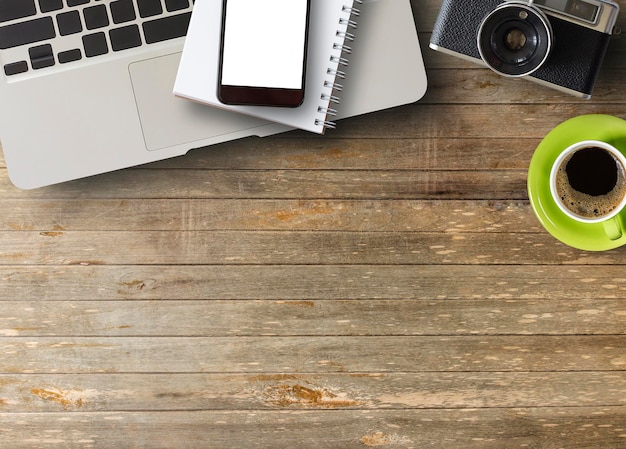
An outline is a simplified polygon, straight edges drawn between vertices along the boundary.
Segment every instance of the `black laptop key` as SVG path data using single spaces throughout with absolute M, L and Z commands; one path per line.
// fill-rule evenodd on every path
M 67 0 L 68 7 L 78 6 L 80 5 L 87 4 L 91 1 L 89 0 Z
M 39 69 L 55 65 L 55 61 L 51 44 L 45 44 L 29 48 L 29 55 L 33 69 Z
M 16 62 L 7 64 L 4 65 L 4 71 L 6 76 L 10 76 L 15 75 L 29 71 L 28 70 L 28 65 L 26 61 L 20 61 Z
M 113 51 L 120 51 L 135 47 L 141 46 L 142 43 L 139 28 L 138 26 L 133 24 L 119 28 L 113 29 L 109 31 L 111 46 Z
M 54 38 L 56 34 L 54 27 L 53 21 L 51 17 L 40 18 L 4 26 L 0 28 L 0 49 L 6 49 L 23 45 L 30 44 Z
M 137 0 L 138 7 L 139 9 L 139 13 L 142 18 L 151 17 L 151 16 L 160 15 L 163 11 L 160 0 Z
M 85 25 L 88 30 L 96 29 L 108 26 L 109 22 L 106 5 L 101 4 L 99 5 L 85 8 L 83 11 L 85 21 Z
M 63 1 L 61 0 L 39 0 L 40 9 L 42 13 L 45 13 L 62 9 L 63 7 Z
M 75 10 L 74 10 L 56 15 L 57 23 L 60 35 L 65 36 L 78 33 L 82 31 L 82 25 L 79 12 Z
M 70 50 L 59 52 L 57 56 L 59 63 L 63 64 L 76 61 L 82 59 L 82 54 L 80 49 L 74 49 Z
M 189 5 L 189 4 L 188 0 L 165 0 L 165 5 L 168 12 L 176 11 L 186 9 Z
M 142 25 L 146 42 L 149 44 L 185 36 L 188 28 L 191 16 L 191 12 L 180 14 L 145 22 Z
M 108 47 L 106 39 L 106 35 L 102 32 L 99 32 L 87 35 L 82 37 L 85 53 L 86 58 L 102 55 L 108 53 Z
M 31 16 L 36 14 L 36 10 L 34 0 L 0 0 L 0 22 L 4 22 L 25 17 Z
M 110 9 L 112 20 L 115 24 L 118 24 L 132 21 L 136 19 L 136 15 L 133 4 L 133 0 L 118 0 L 110 3 Z

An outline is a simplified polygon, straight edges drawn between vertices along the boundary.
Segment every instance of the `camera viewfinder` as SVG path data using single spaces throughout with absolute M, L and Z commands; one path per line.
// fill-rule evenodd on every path
M 592 23 L 596 22 L 600 10 L 600 6 L 594 3 L 582 0 L 535 0 L 534 3 L 544 7 L 549 10 L 560 13 L 582 20 Z

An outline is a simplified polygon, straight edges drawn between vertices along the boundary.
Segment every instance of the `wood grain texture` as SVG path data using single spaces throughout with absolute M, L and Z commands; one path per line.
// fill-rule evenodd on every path
M 55 232 L 60 236 L 72 231 L 93 231 L 95 227 L 102 232 L 120 231 L 133 232 L 158 231 L 332 231 L 496 233 L 506 232 L 525 233 L 542 233 L 541 226 L 534 217 L 528 214 L 529 203 L 525 200 L 477 200 L 472 202 L 453 200 L 340 200 L 306 199 L 282 200 L 168 199 L 99 200 L 95 199 L 42 200 L 38 199 L 29 200 L 7 199 L 5 212 L 0 218 L 0 231 Z M 28 216 L 23 213 L 24 208 L 28 208 Z
M 30 191 L 19 191 L 10 182 L 0 153 L 0 447 L 10 449 L 55 448 L 246 448 L 622 449 L 626 444 L 626 247 L 602 253 L 575 250 L 553 239 L 535 219 L 526 190 L 527 169 L 534 151 L 547 132 L 566 119 L 589 112 L 625 116 L 626 37 L 613 37 L 592 100 L 586 102 L 524 80 L 508 80 L 472 63 L 427 49 L 440 0 L 412 0 L 429 78 L 428 94 L 418 103 L 345 120 L 323 137 L 297 130 L 268 138 L 249 138 L 196 150 L 183 157 Z M 622 8 L 617 25 L 626 28 L 626 8 Z
M 35 337 L 42 336 L 67 337 L 94 336 L 102 337 L 203 336 L 207 337 L 322 335 L 353 336 L 399 336 L 501 335 L 618 335 L 626 332 L 623 326 L 624 306 L 618 298 L 599 300 L 600 294 L 583 299 L 577 297 L 536 299 L 518 299 L 529 294 L 515 295 L 502 279 L 495 282 L 503 292 L 490 295 L 443 300 L 440 296 L 429 299 L 369 299 L 347 300 L 327 299 L 273 300 L 164 300 L 59 300 L 37 301 L 14 300 L 0 302 L 4 314 L 0 323 L 0 336 Z
M 277 412 L 271 411 L 232 411 L 137 413 L 84 413 L 16 414 L 2 415 L 4 442 L 13 448 L 52 447 L 78 448 L 83 447 L 125 447 L 168 448 L 183 445 L 187 447 L 257 447 L 261 448 L 292 447 L 295 441 L 303 448 L 336 447 L 357 449 L 367 447 L 408 448 L 432 445 L 456 449 L 482 449 L 535 446 L 549 448 L 562 447 L 564 440 L 573 441 L 572 448 L 619 447 L 624 443 L 623 424 L 626 417 L 623 413 L 623 407 L 575 407 L 571 408 L 472 409 L 460 410 L 395 411 L 379 410 Z
M 279 373 L 247 374 L 177 373 L 141 375 L 112 373 L 87 375 L 65 374 L 8 374 L 0 377 L 0 393 L 6 397 L 19 398 L 19 402 L 6 403 L 4 413 L 113 412 L 242 410 L 259 411 L 362 410 L 407 410 L 482 409 L 525 407 L 618 407 L 624 404 L 615 393 L 626 388 L 626 380 L 616 372 L 542 372 L 538 373 L 488 372 L 461 373 L 445 372 L 409 373 L 395 372 L 391 373 L 339 373 L 317 374 L 309 373 L 287 374 Z
M 381 265 L 268 265 L 246 265 L 144 266 L 140 265 L 120 266 L 103 266 L 86 261 L 76 265 L 58 266 L 16 266 L 0 267 L 0 298 L 43 301 L 78 300 L 187 300 L 191 299 L 210 300 L 303 300 L 326 299 L 352 300 L 371 299 L 410 300 L 489 299 L 506 301 L 520 299 L 572 300 L 623 299 L 625 279 L 622 265 L 605 264 L 606 255 L 581 253 L 581 262 L 590 265 Z
M 188 336 L 181 338 L 166 337 L 134 338 L 120 337 L 39 337 L 36 342 L 8 337 L 0 337 L 0 350 L 3 354 L 0 371 L 6 373 L 132 373 L 243 372 L 247 373 L 304 372 L 322 373 L 327 372 L 371 373 L 439 371 L 443 372 L 484 371 L 602 371 L 623 370 L 626 365 L 626 358 L 619 344 L 623 336 L 496 336 L 486 339 L 481 336 L 453 336 L 431 337 L 362 336 L 356 337 L 324 336 L 316 338 L 294 336 L 282 337 L 204 337 Z

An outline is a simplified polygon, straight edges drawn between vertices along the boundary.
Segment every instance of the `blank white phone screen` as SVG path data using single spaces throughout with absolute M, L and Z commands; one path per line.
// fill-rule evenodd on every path
M 223 85 L 298 89 L 302 88 L 303 62 L 305 47 L 307 0 L 227 0 L 226 10 L 221 81 Z

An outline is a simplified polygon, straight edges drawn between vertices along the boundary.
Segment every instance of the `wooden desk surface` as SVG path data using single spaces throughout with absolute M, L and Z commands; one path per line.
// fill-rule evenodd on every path
M 185 157 L 28 192 L 12 187 L 0 160 L 0 447 L 5 448 L 390 448 L 565 448 L 614 449 L 626 447 L 626 248 L 602 253 L 581 252 L 559 243 L 540 226 L 527 202 L 526 169 L 538 141 L 562 120 L 585 113 L 604 113 L 626 117 L 626 37 L 613 40 L 592 101 L 579 100 L 526 81 L 505 80 L 488 70 L 427 49 L 439 0 L 414 0 L 430 83 L 429 92 L 419 103 L 344 121 L 324 138 L 300 131 L 263 139 L 253 138 L 196 151 Z M 626 29 L 625 7 L 619 22 Z

